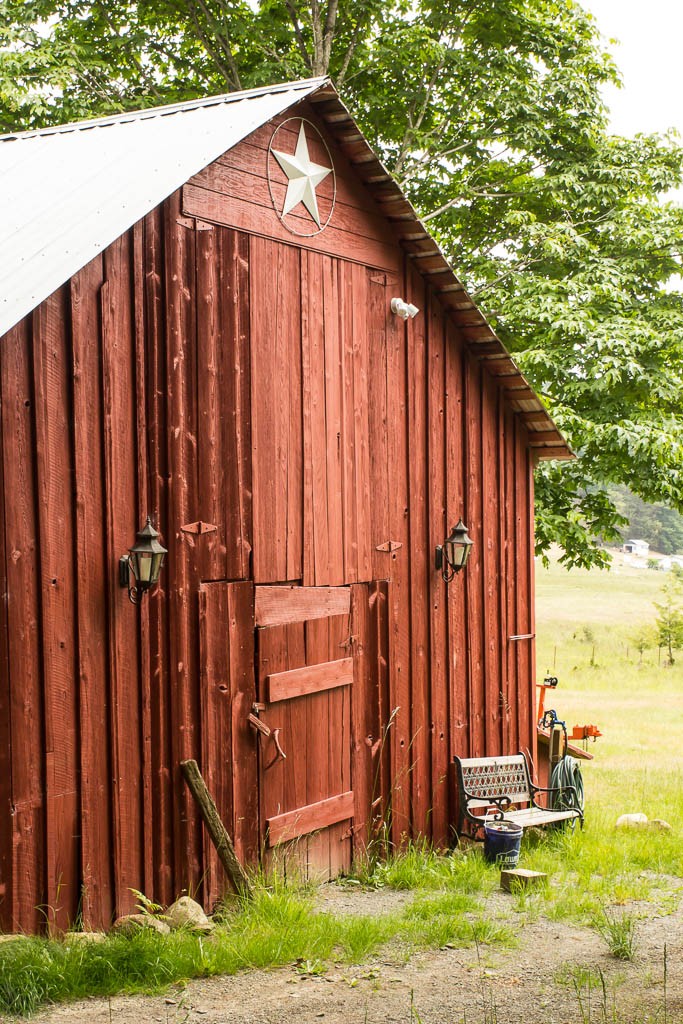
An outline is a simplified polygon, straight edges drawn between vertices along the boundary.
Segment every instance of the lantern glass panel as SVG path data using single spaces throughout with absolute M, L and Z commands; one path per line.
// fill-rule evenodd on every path
M 136 567 L 136 575 L 137 581 L 141 584 L 148 584 L 153 579 L 152 575 L 153 559 L 152 553 L 137 551 L 135 555 Z

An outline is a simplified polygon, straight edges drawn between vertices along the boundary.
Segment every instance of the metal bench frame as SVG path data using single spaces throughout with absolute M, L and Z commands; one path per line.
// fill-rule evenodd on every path
M 559 792 L 576 795 L 575 787 L 542 788 L 533 784 L 525 755 L 521 752 L 515 755 L 461 759 L 455 755 L 453 759 L 457 770 L 459 810 L 457 836 L 462 835 L 466 821 L 474 826 L 472 838 L 481 839 L 476 830 L 483 830 L 485 819 L 512 821 L 524 828 L 541 827 L 559 822 L 579 820 L 583 828 L 583 813 L 576 807 L 565 810 L 557 810 L 541 805 L 536 798 L 538 794 L 546 794 L 549 804 L 551 795 Z

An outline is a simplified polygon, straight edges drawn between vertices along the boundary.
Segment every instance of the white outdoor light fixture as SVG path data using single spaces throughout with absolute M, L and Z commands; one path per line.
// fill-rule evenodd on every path
M 414 318 L 419 311 L 418 307 L 410 303 L 407 303 L 401 298 L 396 297 L 391 299 L 391 311 L 402 319 Z

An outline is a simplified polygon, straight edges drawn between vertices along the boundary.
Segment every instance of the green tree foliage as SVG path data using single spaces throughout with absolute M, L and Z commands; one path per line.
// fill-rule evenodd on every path
M 656 625 L 658 644 L 667 650 L 669 665 L 674 665 L 674 651 L 683 648 L 683 577 L 679 571 L 672 570 L 671 575 L 662 587 L 663 602 L 654 602 L 657 610 Z
M 604 564 L 609 556 L 592 543 L 595 537 L 616 541 L 622 520 L 605 485 L 623 483 L 641 497 L 683 510 L 683 453 L 680 401 L 683 367 L 683 295 L 668 284 L 678 271 L 683 242 L 683 212 L 665 197 L 683 179 L 682 151 L 671 137 L 620 138 L 609 135 L 599 88 L 618 77 L 590 16 L 572 0 L 259 0 L 0 0 L 0 97 L 5 131 L 330 72 L 369 138 L 429 224 L 458 271 L 579 455 L 576 464 L 544 464 L 537 473 L 539 550 L 559 541 L 567 564 Z

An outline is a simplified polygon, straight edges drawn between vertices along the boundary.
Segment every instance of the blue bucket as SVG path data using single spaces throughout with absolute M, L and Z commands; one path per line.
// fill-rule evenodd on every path
M 490 863 L 494 863 L 502 869 L 508 869 L 515 868 L 519 861 L 521 841 L 523 833 L 522 827 L 514 823 L 504 820 L 486 821 L 485 828 L 484 857 Z

